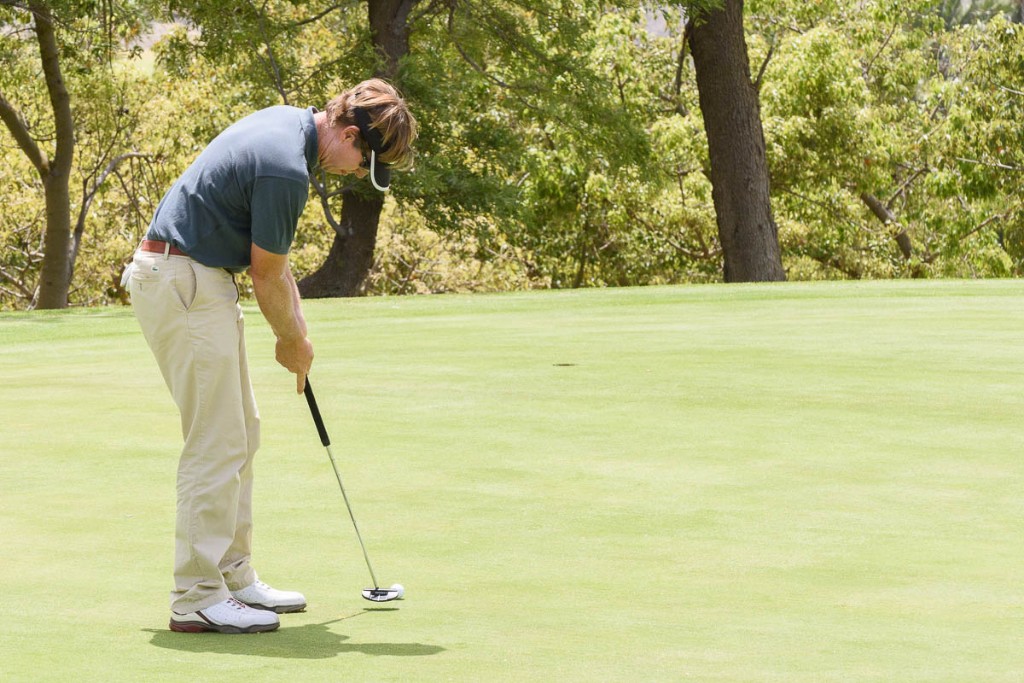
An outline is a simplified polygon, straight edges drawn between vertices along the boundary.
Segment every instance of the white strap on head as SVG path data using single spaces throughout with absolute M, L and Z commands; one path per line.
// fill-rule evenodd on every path
M 389 186 L 385 187 L 381 187 L 377 182 L 375 176 L 375 172 L 376 152 L 371 149 L 370 170 L 370 177 L 372 185 L 378 190 L 383 192 L 387 192 L 389 190 Z

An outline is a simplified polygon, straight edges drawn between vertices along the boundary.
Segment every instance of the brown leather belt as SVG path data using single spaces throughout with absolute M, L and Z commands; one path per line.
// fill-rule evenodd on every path
M 139 248 L 143 251 L 153 253 L 166 253 L 170 255 L 181 256 L 188 256 L 187 254 L 176 247 L 173 244 L 169 245 L 166 242 L 154 240 L 143 240 Z

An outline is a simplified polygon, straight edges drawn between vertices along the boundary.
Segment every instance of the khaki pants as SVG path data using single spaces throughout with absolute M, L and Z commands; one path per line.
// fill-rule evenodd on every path
M 233 277 L 225 270 L 203 266 L 190 258 L 137 251 L 127 274 L 134 312 L 180 413 L 184 443 L 177 474 L 176 548 L 171 610 L 183 614 L 206 608 L 231 597 L 229 592 L 252 584 L 257 577 L 250 565 L 252 519 L 251 510 L 253 457 L 259 445 L 259 417 L 248 372 L 243 329 L 243 318 Z

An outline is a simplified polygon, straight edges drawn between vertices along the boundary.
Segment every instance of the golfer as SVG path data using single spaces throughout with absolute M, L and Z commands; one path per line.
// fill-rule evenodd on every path
M 171 631 L 238 633 L 269 631 L 279 628 L 278 614 L 303 610 L 307 602 L 301 593 L 274 589 L 258 579 L 251 562 L 253 458 L 259 444 L 259 416 L 248 372 L 239 295 L 233 275 L 248 268 L 259 307 L 276 336 L 276 360 L 296 376 L 296 388 L 301 393 L 314 356 L 288 256 L 308 194 L 310 176 L 319 169 L 335 174 L 365 177 L 381 192 L 389 187 L 391 166 L 409 167 L 417 125 L 399 93 L 386 82 L 376 79 L 364 82 L 334 98 L 323 111 L 285 106 L 268 107 L 236 122 L 215 138 L 163 197 L 145 236 L 125 274 L 135 314 L 180 413 L 184 444 L 178 468 L 175 562 L 170 624 Z

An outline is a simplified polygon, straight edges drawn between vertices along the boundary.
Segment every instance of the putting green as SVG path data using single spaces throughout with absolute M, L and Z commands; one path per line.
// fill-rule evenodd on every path
M 307 302 L 306 311 L 317 356 L 312 377 L 348 492 L 381 583 L 403 582 L 407 599 L 378 606 L 359 598 L 369 578 L 324 450 L 291 377 L 273 362 L 272 334 L 254 307 L 247 308 L 249 354 L 263 421 L 263 446 L 257 460 L 255 566 L 270 584 L 305 591 L 311 608 L 283 618 L 279 632 L 249 636 L 171 634 L 167 629 L 178 417 L 129 309 L 0 315 L 0 539 L 0 677 L 5 681 L 270 681 L 1019 681 L 1024 669 L 1024 431 L 1024 289 L 1019 281 L 843 283 L 687 287 Z

